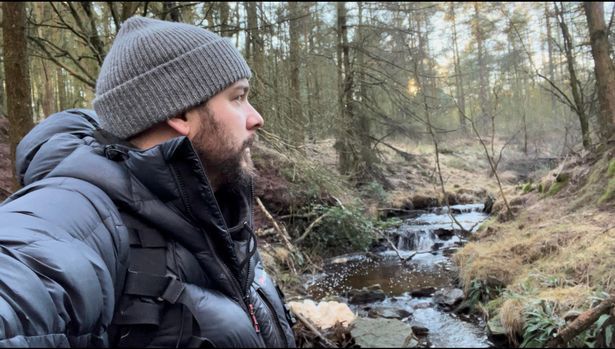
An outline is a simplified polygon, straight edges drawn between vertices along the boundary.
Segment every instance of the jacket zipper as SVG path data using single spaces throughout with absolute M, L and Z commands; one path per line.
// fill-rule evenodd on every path
M 249 290 L 243 293 L 239 281 L 230 271 L 227 266 L 219 257 L 213 248 L 213 245 L 208 234 L 199 228 L 199 230 L 205 238 L 208 248 L 212 251 L 217 263 L 221 268 L 228 280 L 230 280 L 236 291 L 242 301 L 239 305 L 241 307 L 251 320 L 256 333 L 260 334 L 260 328 L 254 312 L 254 308 L 249 299 Z M 191 207 L 188 202 L 187 196 L 185 193 L 185 186 L 183 181 L 178 174 L 178 171 L 172 166 L 179 186 L 182 197 L 182 201 L 188 212 L 194 218 Z M 205 177 L 201 164 L 201 170 L 204 177 Z M 248 261 L 248 269 L 250 266 L 250 261 Z M 246 284 L 248 279 L 246 278 Z
M 280 323 L 278 315 L 273 306 L 268 299 L 266 295 L 262 289 L 258 287 L 257 292 L 258 293 L 268 309 L 272 317 L 272 320 L 275 324 L 276 331 L 277 337 L 279 337 L 281 341 L 285 345 L 287 345 L 286 337 Z

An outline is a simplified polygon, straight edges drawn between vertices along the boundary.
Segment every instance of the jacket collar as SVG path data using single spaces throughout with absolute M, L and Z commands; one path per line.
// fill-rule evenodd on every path
M 224 240 L 228 240 L 228 227 L 217 199 L 208 179 L 205 168 L 199 158 L 192 142 L 186 137 L 177 137 L 145 150 L 138 150 L 133 148 L 127 151 L 127 157 L 124 162 L 130 173 L 156 197 L 164 203 L 173 207 L 195 225 L 205 225 L 224 235 Z M 244 213 L 245 217 L 240 218 L 238 224 L 242 224 L 245 221 L 251 222 L 251 184 L 240 189 L 233 200 L 237 200 L 240 206 L 239 211 Z

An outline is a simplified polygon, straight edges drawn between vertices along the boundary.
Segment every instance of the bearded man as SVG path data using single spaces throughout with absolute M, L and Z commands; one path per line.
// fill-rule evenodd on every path
M 250 69 L 235 47 L 226 39 L 196 26 L 134 16 L 123 23 L 99 73 L 93 105 L 96 112 L 76 109 L 54 114 L 35 127 L 19 144 L 17 170 L 23 188 L 7 199 L 0 207 L 0 346 L 39 347 L 124 347 L 295 347 L 290 317 L 279 289 L 265 272 L 258 255 L 252 219 L 253 210 L 252 165 L 249 148 L 264 120 L 248 101 Z

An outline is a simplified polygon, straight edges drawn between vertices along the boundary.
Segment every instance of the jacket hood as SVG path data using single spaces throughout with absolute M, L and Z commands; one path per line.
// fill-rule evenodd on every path
M 93 111 L 85 109 L 72 109 L 66 111 L 53 114 L 35 126 L 19 143 L 16 150 L 16 172 L 21 185 L 25 186 L 45 177 L 80 146 L 90 143 L 94 139 L 90 137 L 98 126 L 98 118 Z

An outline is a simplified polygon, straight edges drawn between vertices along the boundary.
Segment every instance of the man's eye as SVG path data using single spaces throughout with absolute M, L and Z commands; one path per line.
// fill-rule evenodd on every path
M 243 95 L 237 95 L 239 96 L 235 97 L 235 100 L 239 100 L 240 101 L 244 99 L 245 95 L 246 94 L 241 94 Z

